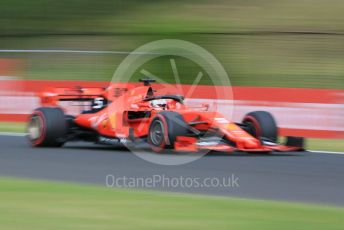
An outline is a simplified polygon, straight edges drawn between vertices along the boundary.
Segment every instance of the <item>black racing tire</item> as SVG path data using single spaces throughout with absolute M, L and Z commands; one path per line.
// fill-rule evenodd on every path
M 68 129 L 68 127 L 64 113 L 60 108 L 56 107 L 42 107 L 37 109 L 30 115 L 27 128 L 28 134 L 28 138 L 30 142 L 33 147 L 61 147 L 65 143 Z
M 153 118 L 151 123 L 149 127 L 148 136 L 148 142 L 153 150 L 156 152 L 160 152 L 165 149 L 169 149 L 173 148 L 176 140 L 177 136 L 186 136 L 189 132 L 188 125 L 185 121 L 183 117 L 178 113 L 173 111 L 164 111 L 159 113 Z
M 261 140 L 268 140 L 276 143 L 278 138 L 278 129 L 277 124 L 273 116 L 269 113 L 265 111 L 254 111 L 256 112 L 251 112 L 246 115 L 243 120 L 243 124 L 247 126 L 248 128 L 248 132 L 253 136 Z

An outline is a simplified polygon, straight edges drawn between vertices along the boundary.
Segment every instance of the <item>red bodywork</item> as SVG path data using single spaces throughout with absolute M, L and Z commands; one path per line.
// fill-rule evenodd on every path
M 168 98 L 166 105 L 162 107 L 157 107 L 152 105 L 151 101 L 145 101 L 144 99 L 156 94 L 154 90 L 149 86 L 129 87 L 112 85 L 106 89 L 100 88 L 57 88 L 44 92 L 40 95 L 42 106 L 59 106 L 59 101 L 87 101 L 95 103 L 93 107 L 97 107 L 97 102 L 103 103 L 107 100 L 107 105 L 97 111 L 79 114 L 75 117 L 74 121 L 78 126 L 95 131 L 100 135 L 105 137 L 114 138 L 134 139 L 147 137 L 152 119 L 160 112 L 165 110 L 178 112 L 184 119 L 188 123 L 193 123 L 192 128 L 202 131 L 213 130 L 231 143 L 235 143 L 235 147 L 228 144 L 200 143 L 197 137 L 183 136 L 178 136 L 174 144 L 175 151 L 198 151 L 203 149 L 227 152 L 239 151 L 252 152 L 287 151 L 299 150 L 300 148 L 281 145 L 264 145 L 261 141 L 244 130 L 237 124 L 229 120 L 224 116 L 217 112 L 208 111 L 207 104 L 197 108 L 188 107 L 182 103 Z

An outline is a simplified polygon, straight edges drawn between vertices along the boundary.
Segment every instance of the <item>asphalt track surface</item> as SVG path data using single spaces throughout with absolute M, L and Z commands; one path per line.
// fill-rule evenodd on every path
M 71 143 L 60 149 L 48 148 L 30 148 L 24 137 L 6 136 L 0 135 L 0 176 L 18 177 L 95 184 L 106 187 L 106 175 L 112 175 L 116 177 L 137 178 L 152 178 L 157 175 L 166 178 L 181 178 L 200 178 L 202 182 L 203 178 L 228 178 L 234 175 L 233 179 L 238 178 L 232 187 L 209 187 L 169 186 L 159 183 L 148 189 L 216 195 L 249 198 L 275 200 L 281 200 L 344 206 L 344 155 L 320 153 L 300 152 L 279 153 L 271 155 L 251 155 L 242 153 L 230 154 L 216 154 L 208 155 L 188 164 L 176 166 L 166 166 L 154 164 L 143 160 L 126 150 L 100 146 L 84 143 Z

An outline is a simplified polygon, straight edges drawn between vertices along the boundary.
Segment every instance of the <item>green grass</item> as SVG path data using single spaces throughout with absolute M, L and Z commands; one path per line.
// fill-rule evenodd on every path
M 228 74 L 232 85 L 251 86 L 320 88 L 329 88 L 344 89 L 344 69 L 342 63 L 344 56 L 344 48 L 342 44 L 342 36 L 333 36 L 311 35 L 306 36 L 288 35 L 267 35 L 257 36 L 251 35 L 229 36 L 221 35 L 185 35 L 175 36 L 143 35 L 139 36 L 129 35 L 107 36 L 60 36 L 42 37 L 0 38 L 0 49 L 52 49 L 91 50 L 109 50 L 132 51 L 141 45 L 154 40 L 165 38 L 175 38 L 187 40 L 203 47 L 215 56 L 223 66 Z M 34 54 L 23 53 L 19 54 L 0 53 L 0 58 L 9 58 L 18 59 L 23 63 L 19 70 L 14 70 L 7 75 L 21 76 L 25 79 L 59 79 L 110 81 L 115 71 L 126 55 L 106 54 L 91 55 L 87 54 L 42 54 L 38 53 Z M 159 58 L 148 64 L 148 71 L 168 82 L 175 83 L 168 58 Z M 178 59 L 176 63 L 180 73 L 181 83 L 187 84 L 192 83 L 196 75 L 202 68 L 194 65 L 190 65 L 190 61 Z M 209 84 L 208 78 L 203 77 L 199 84 Z M 138 76 L 134 76 L 131 80 L 135 82 Z
M 319 0 L 292 0 L 288 1 L 276 0 L 248 0 L 244 1 L 236 0 L 229 1 L 225 0 L 212 1 L 208 0 L 165 0 L 161 1 L 151 0 L 142 1 L 138 0 L 100 0 L 96 1 L 90 0 L 62 0 L 58 1 L 48 0 L 34 0 L 30 1 L 20 0 L 2 0 L 2 6 L 0 10 L 1 19 L 0 20 L 1 34 L 39 34 L 88 33 L 92 34 L 99 33 L 158 33 L 162 34 L 200 32 L 216 32 L 220 33 L 238 31 L 290 31 L 343 32 L 344 25 L 342 13 L 344 8 L 343 0 L 331 0 L 327 1 Z
M 314 150 L 331 151 L 335 151 L 344 152 L 344 140 L 342 139 L 307 139 L 307 144 L 309 149 Z
M 217 197 L 145 191 L 136 191 L 121 189 L 113 189 L 91 186 L 4 178 L 0 178 L 0 229 L 79 229 L 167 229 L 195 229 L 199 230 L 208 229 L 262 229 L 266 230 L 273 229 L 313 229 L 342 229 L 344 225 L 344 209 L 340 208 L 281 202 L 263 201 Z
M 0 122 L 0 132 L 7 132 L 20 133 L 24 133 L 26 128 L 26 124 L 25 123 L 17 122 Z

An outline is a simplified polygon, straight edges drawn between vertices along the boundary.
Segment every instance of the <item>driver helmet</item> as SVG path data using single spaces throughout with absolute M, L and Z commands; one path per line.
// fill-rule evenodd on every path
M 153 100 L 151 101 L 151 105 L 156 108 L 161 107 L 165 107 L 167 104 L 167 99 L 156 99 L 158 100 Z

